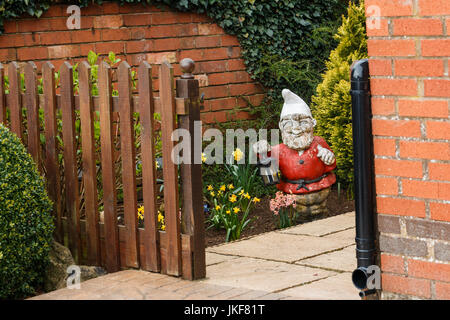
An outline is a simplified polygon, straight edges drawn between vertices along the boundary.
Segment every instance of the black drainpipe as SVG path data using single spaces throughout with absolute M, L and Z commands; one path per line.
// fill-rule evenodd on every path
M 373 170 L 373 144 L 371 120 L 372 119 L 370 99 L 369 64 L 367 59 L 363 59 L 354 62 L 351 67 L 351 87 L 353 134 L 354 162 L 355 209 L 356 213 L 356 247 L 357 267 L 352 274 L 352 280 L 354 285 L 360 290 L 361 297 L 376 293 L 376 290 L 367 290 L 367 280 L 370 275 L 367 270 L 368 267 L 375 264 L 376 255 L 374 210 L 375 200 Z

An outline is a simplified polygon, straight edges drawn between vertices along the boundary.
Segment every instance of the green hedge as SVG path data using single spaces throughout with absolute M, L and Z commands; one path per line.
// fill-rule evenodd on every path
M 351 98 L 350 93 L 350 67 L 353 62 L 360 59 L 367 58 L 367 38 L 365 28 L 365 17 L 364 4 L 362 1 L 359 5 L 353 4 L 348 8 L 348 13 L 337 33 L 336 38 L 339 42 L 337 48 L 331 52 L 330 57 L 326 64 L 328 69 L 323 76 L 323 81 L 317 88 L 317 93 L 312 99 L 311 109 L 317 121 L 316 133 L 324 138 L 330 145 L 336 155 L 337 167 L 336 171 L 339 182 L 345 185 L 351 185 L 353 181 L 353 155 L 352 132 Z
M 0 123 L 0 299 L 15 298 L 20 298 L 34 293 L 35 287 L 41 284 L 47 263 L 54 227 L 51 214 L 52 204 L 46 193 L 43 180 L 40 176 L 32 159 L 18 137 Z

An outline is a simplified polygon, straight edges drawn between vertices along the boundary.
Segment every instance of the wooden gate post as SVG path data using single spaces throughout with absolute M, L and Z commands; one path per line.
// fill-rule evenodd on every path
M 181 188 L 182 198 L 182 224 L 183 252 L 188 253 L 183 256 L 183 270 L 182 274 L 183 278 L 191 280 L 200 279 L 206 277 L 205 252 L 205 234 L 203 204 L 201 156 L 202 148 L 201 131 L 201 127 L 194 126 L 194 122 L 200 120 L 199 87 L 199 81 L 192 76 L 195 66 L 194 61 L 186 57 L 179 63 L 183 74 L 180 79 L 176 79 L 176 86 L 177 98 L 184 98 L 184 110 L 178 111 L 179 121 L 179 128 L 183 128 L 189 131 L 190 135 L 190 163 L 180 165 Z

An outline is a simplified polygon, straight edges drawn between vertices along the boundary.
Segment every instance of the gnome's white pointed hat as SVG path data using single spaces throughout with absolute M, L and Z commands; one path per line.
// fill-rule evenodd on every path
M 300 114 L 311 117 L 312 119 L 312 115 L 309 106 L 298 96 L 292 92 L 288 89 L 283 89 L 282 91 L 282 95 L 284 100 L 284 104 L 281 112 L 280 119 L 283 119 L 283 117 L 288 115 L 295 114 Z

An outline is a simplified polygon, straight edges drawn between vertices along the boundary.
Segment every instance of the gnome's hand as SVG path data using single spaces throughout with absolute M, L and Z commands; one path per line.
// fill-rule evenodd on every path
M 269 143 L 265 140 L 261 140 L 253 144 L 253 151 L 257 154 L 265 153 L 269 152 L 271 148 Z
M 335 158 L 335 157 L 334 153 L 330 150 L 322 147 L 323 146 L 318 145 L 318 150 L 317 157 L 319 157 L 326 165 L 330 165 L 334 162 Z

